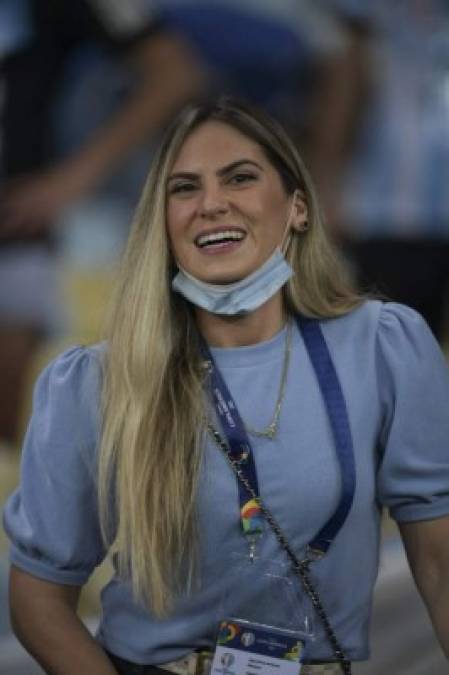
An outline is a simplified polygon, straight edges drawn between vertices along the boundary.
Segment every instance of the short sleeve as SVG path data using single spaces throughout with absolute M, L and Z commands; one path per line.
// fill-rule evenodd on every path
M 400 522 L 431 519 L 449 514 L 449 374 L 446 360 L 430 330 L 422 317 L 410 308 L 392 303 L 386 303 L 380 313 L 377 340 L 377 372 L 380 397 L 383 414 L 383 426 L 381 436 L 381 457 L 377 485 L 379 502 L 388 507 L 393 518 Z
M 90 349 L 75 347 L 65 352 L 47 367 L 40 376 L 35 387 L 33 402 L 33 411 L 23 446 L 20 485 L 6 502 L 3 517 L 5 530 L 11 542 L 10 558 L 13 564 L 35 576 L 56 583 L 82 585 L 105 556 L 98 519 L 96 489 L 96 468 L 97 458 L 101 351 L 97 348 Z

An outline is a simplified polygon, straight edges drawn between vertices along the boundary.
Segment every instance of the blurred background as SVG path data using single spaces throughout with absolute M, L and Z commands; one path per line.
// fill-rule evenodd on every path
M 449 341 L 448 285 L 449 266 L 449 4 L 444 0 L 231 0 L 131 0 L 121 3 L 104 0 L 0 0 L 0 504 L 17 485 L 21 444 L 31 406 L 32 383 L 45 364 L 68 345 L 99 341 L 113 278 L 154 149 L 163 130 L 185 103 L 224 93 L 246 98 L 276 115 L 296 139 L 317 186 L 329 228 L 363 287 L 414 307 L 422 313 L 445 350 Z M 393 672 L 397 675 L 438 675 L 448 670 L 410 578 L 395 526 L 385 518 L 383 555 L 373 623 L 373 660 L 355 671 L 366 675 Z M 38 672 L 9 631 L 6 594 L 7 542 L 0 531 L 0 675 L 31 675 Z M 98 610 L 98 591 L 110 571 L 105 563 L 83 592 L 81 612 L 93 627 Z

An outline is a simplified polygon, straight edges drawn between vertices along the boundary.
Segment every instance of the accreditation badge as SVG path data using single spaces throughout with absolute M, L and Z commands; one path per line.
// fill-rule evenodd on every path
M 233 617 L 238 620 L 257 625 L 266 625 L 299 634 L 305 643 L 315 639 L 315 629 L 314 612 L 309 598 L 304 592 L 298 579 L 292 570 L 290 563 L 281 556 L 275 559 L 265 558 L 256 550 L 255 554 L 247 555 L 235 552 L 229 557 L 226 575 L 227 583 L 223 590 L 217 609 L 216 618 L 219 625 L 224 617 Z
M 302 658 L 305 644 L 298 632 L 231 618 L 220 622 L 214 657 L 211 669 L 211 675 L 298 675 L 301 671 Z

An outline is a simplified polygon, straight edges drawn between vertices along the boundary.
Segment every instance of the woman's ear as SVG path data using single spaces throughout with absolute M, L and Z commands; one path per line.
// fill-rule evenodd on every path
M 291 227 L 297 232 L 302 232 L 308 229 L 308 209 L 306 201 L 304 192 L 300 189 L 296 189 L 293 195 L 293 215 Z

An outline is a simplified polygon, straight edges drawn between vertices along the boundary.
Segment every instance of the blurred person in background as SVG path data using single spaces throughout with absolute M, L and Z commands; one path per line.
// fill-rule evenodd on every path
M 151 141 L 187 99 L 225 89 L 245 96 L 275 112 L 297 136 L 308 135 L 311 155 L 331 153 L 332 140 L 340 136 L 334 132 L 346 115 L 346 98 L 340 94 L 341 85 L 352 80 L 346 73 L 350 66 L 344 33 L 328 12 L 309 1 L 282 0 L 276 4 L 262 0 L 242 5 L 232 0 L 215 3 L 137 0 L 120 4 L 91 0 L 63 3 L 54 0 L 19 0 L 5 4 L 14 7 L 15 26 L 19 25 L 22 38 L 8 48 L 2 72 L 6 92 L 3 116 L 3 183 L 0 196 L 0 436 L 13 442 L 17 435 L 17 412 L 21 397 L 21 384 L 30 360 L 42 338 L 61 326 L 64 314 L 57 281 L 55 247 L 64 237 L 81 258 L 86 255 L 95 267 L 95 250 L 104 247 L 104 236 L 94 245 L 96 226 L 111 230 L 118 221 L 121 228 L 131 210 L 148 162 Z M 113 199 L 125 196 L 124 209 Z M 63 232 L 72 223 L 75 237 Z
M 97 186 L 122 162 L 124 157 L 164 123 L 167 117 L 198 90 L 202 77 L 190 50 L 183 41 L 160 30 L 159 23 L 141 2 L 111 3 L 78 0 L 72 3 L 61 3 L 55 0 L 15 0 L 8 3 L 10 27 L 20 33 L 20 39 L 9 45 L 2 64 L 2 79 L 4 87 L 4 106 L 2 118 L 2 153 L 3 177 L 0 199 L 0 438 L 15 442 L 17 431 L 17 413 L 21 397 L 21 385 L 32 354 L 42 337 L 54 331 L 61 320 L 61 304 L 58 296 L 53 225 L 66 207 Z M 90 40 L 122 59 L 135 74 L 135 85 L 103 126 L 82 145 L 64 158 L 55 159 L 53 116 L 67 67 L 77 48 Z
M 375 288 L 386 296 L 414 307 L 423 314 L 439 340 L 448 332 L 445 317 L 449 276 L 449 4 L 444 0 L 401 0 L 397 2 L 360 0 L 331 0 L 346 22 L 364 68 L 359 70 L 361 97 L 343 173 L 333 178 L 342 192 L 337 226 L 342 236 L 348 239 L 348 249 L 364 285 Z

